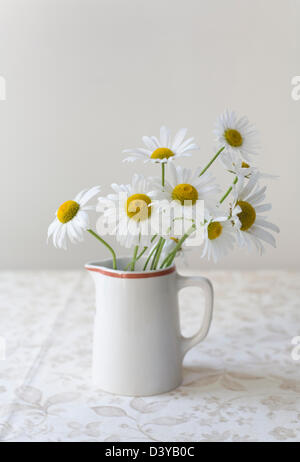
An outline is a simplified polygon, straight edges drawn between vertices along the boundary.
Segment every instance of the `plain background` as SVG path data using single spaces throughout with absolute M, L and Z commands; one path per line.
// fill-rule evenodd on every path
M 156 166 L 122 164 L 122 148 L 139 146 L 143 134 L 157 134 L 161 124 L 167 124 L 173 131 L 188 126 L 190 134 L 196 137 L 201 149 L 193 158 L 179 163 L 191 167 L 205 165 L 214 151 L 212 130 L 217 116 L 227 107 L 247 116 L 258 127 L 261 134 L 263 150 L 258 162 L 261 170 L 280 175 L 280 181 L 269 182 L 268 199 L 274 204 L 269 218 L 281 227 L 277 251 L 270 248 L 264 257 L 237 252 L 220 262 L 219 268 L 241 269 L 252 268 L 278 268 L 299 269 L 299 188 L 300 176 L 299 125 L 300 103 L 291 99 L 291 78 L 300 74 L 299 16 L 300 1 L 296 0 L 6 0 L 0 0 L 0 74 L 6 78 L 7 100 L 0 103 L 1 210 L 0 245 L 0 269 L 79 268 L 87 261 L 107 256 L 105 250 L 88 236 L 85 243 L 74 246 L 67 253 L 46 245 L 46 232 L 57 206 L 85 187 L 101 184 L 105 194 L 111 182 L 128 183 L 134 170 L 145 174 L 156 175 Z M 191 267 L 208 268 L 214 266 L 200 259 L 197 251 L 188 257 Z M 214 170 L 221 185 L 226 188 L 232 179 L 218 165 Z

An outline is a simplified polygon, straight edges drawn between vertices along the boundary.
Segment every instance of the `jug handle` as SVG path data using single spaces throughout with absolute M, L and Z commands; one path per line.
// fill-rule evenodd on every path
M 191 337 L 181 337 L 182 343 L 181 348 L 183 357 L 193 347 L 197 344 L 204 340 L 207 335 L 209 331 L 212 319 L 213 309 L 213 300 L 214 296 L 213 287 L 209 279 L 199 276 L 193 276 L 195 277 L 177 275 L 177 286 L 179 291 L 187 287 L 200 287 L 204 291 L 205 299 L 205 309 L 204 316 L 202 324 L 200 328 L 196 334 Z

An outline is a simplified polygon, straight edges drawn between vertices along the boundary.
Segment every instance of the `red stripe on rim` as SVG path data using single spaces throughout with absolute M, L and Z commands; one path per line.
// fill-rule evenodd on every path
M 103 275 L 117 278 L 136 279 L 149 278 L 162 276 L 170 274 L 174 272 L 175 270 L 175 266 L 160 271 L 146 272 L 137 273 L 129 272 L 128 273 L 122 272 L 119 273 L 114 270 L 112 271 L 105 269 L 93 267 L 87 265 L 87 266 L 84 267 L 89 271 L 97 272 Z

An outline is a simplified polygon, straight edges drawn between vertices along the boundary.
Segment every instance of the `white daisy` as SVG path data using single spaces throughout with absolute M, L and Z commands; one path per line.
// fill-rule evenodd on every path
M 240 179 L 233 189 L 234 201 L 232 209 L 232 219 L 237 235 L 237 239 L 238 243 L 241 247 L 245 247 L 249 250 L 256 249 L 261 255 L 264 251 L 264 247 L 261 241 L 265 242 L 276 248 L 276 242 L 274 237 L 267 229 L 279 233 L 279 228 L 275 225 L 267 221 L 265 216 L 260 214 L 271 209 L 271 204 L 264 204 L 266 186 L 260 188 L 258 183 L 259 173 L 252 175 L 245 187 L 243 179 Z
M 87 206 L 86 203 L 92 198 L 98 194 L 100 190 L 100 186 L 96 186 L 88 190 L 81 191 L 73 200 L 69 200 L 63 203 L 56 212 L 56 217 L 50 225 L 48 229 L 48 240 L 52 236 L 54 247 L 67 249 L 67 236 L 70 240 L 72 244 L 83 240 L 83 232 L 89 228 L 89 217 L 87 211 L 95 209 L 95 206 Z
M 206 215 L 206 221 L 204 225 L 204 243 L 202 252 L 201 257 L 207 256 L 208 260 L 212 259 L 215 263 L 224 256 L 228 255 L 229 252 L 233 250 L 235 241 L 235 235 L 234 231 L 233 226 L 228 216 L 213 217 L 210 215 Z
M 219 149 L 225 145 L 225 149 L 221 156 L 221 159 L 226 156 L 226 153 L 230 153 L 244 159 L 249 162 L 251 161 L 251 156 L 259 153 L 258 133 L 255 128 L 251 125 L 246 117 L 238 119 L 235 112 L 229 112 L 227 109 L 218 119 L 214 131 Z
M 222 157 L 221 158 L 222 163 L 229 172 L 234 174 L 235 175 L 239 178 L 250 177 L 251 174 L 255 172 L 255 169 L 252 167 L 247 163 L 235 155 L 231 153 L 228 153 L 228 154 Z
M 144 162 L 152 161 L 153 162 L 166 163 L 180 157 L 187 157 L 192 155 L 192 151 L 199 149 L 197 145 L 192 137 L 184 141 L 188 129 L 183 128 L 179 130 L 172 141 L 170 131 L 167 127 L 163 126 L 160 129 L 160 139 L 154 136 L 143 136 L 142 139 L 146 148 L 127 149 L 122 152 L 131 154 L 123 160 L 131 162 L 137 160 L 144 160 Z
M 169 167 L 170 175 L 170 180 L 165 182 L 165 186 L 162 187 L 159 179 L 154 179 L 153 184 L 156 189 L 154 197 L 162 201 L 165 200 L 167 203 L 178 204 L 174 207 L 173 214 L 174 219 L 169 228 L 169 235 L 178 236 L 178 233 L 174 231 L 175 224 L 180 220 L 187 223 L 183 225 L 182 233 L 186 232 L 186 228 L 191 226 L 191 223 L 198 217 L 194 216 L 197 211 L 195 207 L 197 201 L 203 200 L 205 209 L 215 206 L 216 201 L 215 194 L 219 192 L 219 187 L 215 184 L 215 180 L 208 171 L 199 177 L 202 168 L 198 168 L 194 173 L 191 169 L 181 168 L 180 166 L 176 167 L 171 163 Z M 157 213 L 158 206 L 155 211 Z
M 99 199 L 100 205 L 106 206 L 101 219 L 103 223 L 108 225 L 111 230 L 111 234 L 115 234 L 118 242 L 123 246 L 129 248 L 136 245 L 147 246 L 150 244 L 151 234 L 152 194 L 150 190 L 151 182 L 140 175 L 134 173 L 131 184 L 124 185 L 112 184 L 111 186 L 115 193 Z
M 251 164 L 251 166 L 247 163 L 235 155 L 231 153 L 227 153 L 225 156 L 221 157 L 221 160 L 226 169 L 231 173 L 235 174 L 239 178 L 250 178 L 251 175 L 255 174 L 259 174 L 259 179 L 263 178 L 268 179 L 276 179 L 279 177 L 277 176 L 265 173 L 259 171 L 259 169 Z

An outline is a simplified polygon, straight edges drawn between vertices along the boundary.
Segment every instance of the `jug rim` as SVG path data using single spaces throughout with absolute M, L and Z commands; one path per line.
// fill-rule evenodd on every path
M 105 259 L 107 260 L 96 261 L 92 261 L 85 264 L 85 269 L 89 271 L 96 272 L 103 275 L 117 278 L 132 279 L 142 279 L 156 277 L 164 276 L 173 273 L 176 269 L 174 262 L 170 267 L 164 269 L 160 269 L 143 271 L 138 270 L 133 272 L 129 271 L 119 270 L 114 270 L 112 267 L 112 259 Z M 125 264 L 130 262 L 133 257 L 122 257 L 117 259 L 118 262 L 122 261 L 126 263 Z

